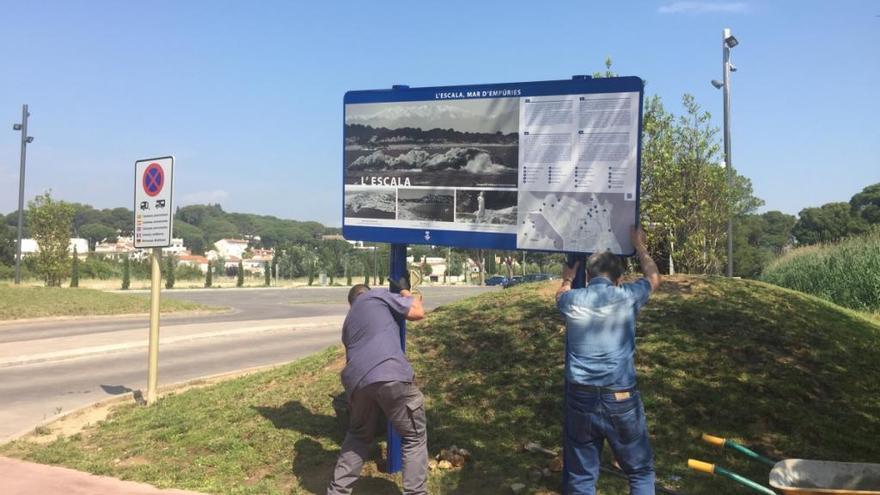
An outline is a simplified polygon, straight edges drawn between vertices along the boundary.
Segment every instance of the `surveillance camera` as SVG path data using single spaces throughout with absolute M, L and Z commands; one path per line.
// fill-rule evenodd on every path
M 731 72 L 735 72 L 737 71 L 737 67 L 731 63 L 729 63 L 729 69 Z
M 712 80 L 711 83 L 716 89 L 720 89 L 723 87 L 723 83 L 717 80 Z
M 27 144 L 28 143 L 32 143 L 34 140 L 34 138 L 30 136 L 29 135 L 26 139 Z
M 13 130 L 16 131 L 20 131 L 22 128 L 22 126 L 23 125 L 15 123 L 17 124 L 13 124 Z

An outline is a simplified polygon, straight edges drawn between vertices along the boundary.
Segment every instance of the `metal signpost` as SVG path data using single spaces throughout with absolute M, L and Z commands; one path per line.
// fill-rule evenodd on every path
M 350 91 L 344 96 L 343 173 L 343 234 L 346 239 L 391 243 L 390 276 L 395 280 L 406 271 L 406 244 L 422 244 L 468 248 L 561 252 L 579 254 L 607 251 L 630 257 L 634 252 L 629 233 L 631 225 L 638 223 L 643 81 L 638 77 L 598 78 L 576 75 L 569 80 L 415 88 L 395 86 L 389 90 Z M 401 470 L 400 439 L 389 424 L 388 447 L 389 473 Z M 584 263 L 573 286 L 584 287 Z M 400 323 L 401 348 L 405 349 L 405 322 Z
M 152 248 L 151 259 L 151 292 L 148 370 L 148 383 L 146 401 L 148 405 L 155 403 L 157 397 L 158 371 L 159 317 L 161 273 L 160 265 L 161 248 L 170 246 L 173 229 L 173 178 L 174 156 L 140 160 L 135 163 L 134 212 L 134 227 L 133 232 L 135 248 Z

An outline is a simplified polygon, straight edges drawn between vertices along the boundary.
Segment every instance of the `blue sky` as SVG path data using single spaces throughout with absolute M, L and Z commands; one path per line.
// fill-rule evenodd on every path
M 721 75 L 720 30 L 729 26 L 741 42 L 732 55 L 739 71 L 733 75 L 733 154 L 735 167 L 752 179 L 756 194 L 767 202 L 765 208 L 797 213 L 803 207 L 847 199 L 866 185 L 880 181 L 880 98 L 880 3 L 873 1 L 650 1 L 628 2 L 567 1 L 524 2 L 456 1 L 196 2 L 26 2 L 0 1 L 0 65 L 0 213 L 16 209 L 19 155 L 18 136 L 10 127 L 20 119 L 21 103 L 29 103 L 32 112 L 26 193 L 30 197 L 49 188 L 60 198 L 104 207 L 131 206 L 133 163 L 137 158 L 176 154 L 175 196 L 178 203 L 220 202 L 225 209 L 340 224 L 342 99 L 345 90 L 383 88 L 396 84 L 419 86 L 559 79 L 599 70 L 609 54 L 620 75 L 636 75 L 648 80 L 647 94 L 660 94 L 668 109 L 680 112 L 680 95 L 689 91 L 721 123 L 721 94 L 708 83 Z

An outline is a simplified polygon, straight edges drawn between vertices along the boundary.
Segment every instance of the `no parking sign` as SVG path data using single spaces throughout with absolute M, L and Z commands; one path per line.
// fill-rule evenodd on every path
M 174 156 L 138 160 L 135 165 L 134 224 L 133 234 L 134 238 L 134 247 L 141 248 L 170 246 L 173 228 L 172 192 Z

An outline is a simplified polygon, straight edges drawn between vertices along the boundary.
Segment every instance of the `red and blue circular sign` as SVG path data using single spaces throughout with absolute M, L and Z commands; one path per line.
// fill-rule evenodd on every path
M 152 163 L 145 169 L 142 180 L 142 186 L 144 191 L 148 196 L 153 197 L 157 195 L 162 191 L 164 184 L 164 169 L 156 162 Z

